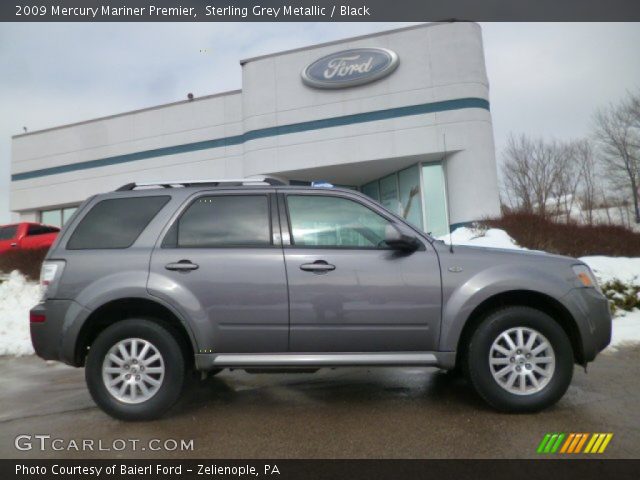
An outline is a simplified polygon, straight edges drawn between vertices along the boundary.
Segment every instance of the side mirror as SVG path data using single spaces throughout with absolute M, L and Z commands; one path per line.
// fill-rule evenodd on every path
M 416 237 L 402 233 L 402 232 L 392 224 L 386 225 L 384 242 L 392 249 L 407 252 L 412 252 L 416 250 L 420 247 L 420 242 Z

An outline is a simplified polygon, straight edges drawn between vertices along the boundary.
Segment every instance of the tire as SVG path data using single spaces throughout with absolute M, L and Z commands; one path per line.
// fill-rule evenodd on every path
M 521 306 L 512 306 L 495 311 L 487 316 L 479 325 L 473 333 L 467 350 L 466 365 L 472 385 L 483 399 L 493 407 L 501 411 L 519 413 L 540 411 L 556 403 L 566 392 L 572 379 L 574 358 L 571 343 L 563 328 L 548 315 L 533 308 Z M 509 335 L 512 341 L 512 346 L 503 334 Z M 550 349 L 544 346 L 545 340 Z M 534 343 L 529 345 L 529 339 Z
M 140 421 L 156 419 L 161 416 L 175 404 L 181 394 L 185 379 L 185 360 L 183 351 L 171 331 L 150 319 L 127 319 L 113 324 L 100 333 L 90 348 L 85 367 L 85 379 L 92 398 L 101 409 L 114 418 L 129 421 Z M 135 347 L 138 362 L 130 354 L 128 361 L 119 346 L 123 347 L 126 353 L 131 354 Z M 112 388 L 106 384 L 116 382 Z M 119 396 L 118 392 L 121 388 L 125 389 Z M 143 387 L 147 389 L 147 394 L 143 391 Z

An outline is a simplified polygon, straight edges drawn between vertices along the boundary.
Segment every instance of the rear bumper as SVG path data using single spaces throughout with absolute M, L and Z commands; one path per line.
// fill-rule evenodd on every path
M 582 359 L 584 363 L 594 360 L 598 353 L 608 346 L 611 340 L 612 322 L 609 303 L 606 297 L 594 288 L 577 288 L 572 290 L 563 298 L 563 302 L 569 309 L 577 324 L 582 345 Z
M 31 341 L 37 355 L 46 360 L 55 360 L 60 361 L 76 367 L 75 348 L 77 333 L 72 327 L 76 323 L 75 321 L 85 310 L 81 305 L 71 300 L 47 300 L 30 309 L 32 313 L 45 316 L 47 320 L 43 322 L 30 324 Z

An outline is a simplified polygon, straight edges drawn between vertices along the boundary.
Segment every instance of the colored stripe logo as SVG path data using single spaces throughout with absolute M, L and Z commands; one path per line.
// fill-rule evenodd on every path
M 394 119 L 403 117 L 472 108 L 490 110 L 489 101 L 483 98 L 470 97 L 446 100 L 422 104 L 404 106 L 340 116 L 307 121 L 298 123 L 273 126 L 248 131 L 240 134 L 178 145 L 161 147 L 155 149 L 133 152 L 114 156 L 82 161 L 71 164 L 60 165 L 11 174 L 11 181 L 26 180 L 45 176 L 89 169 L 116 165 L 141 160 L 229 146 L 239 145 L 250 141 L 284 135 L 336 127 L 342 127 L 375 121 Z
M 538 446 L 537 451 L 538 454 L 577 454 L 581 453 L 590 454 L 600 454 L 604 452 L 612 439 L 614 433 L 547 433 Z

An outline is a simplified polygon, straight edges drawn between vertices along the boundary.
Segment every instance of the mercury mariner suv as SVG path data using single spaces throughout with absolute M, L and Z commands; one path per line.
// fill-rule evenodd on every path
M 268 177 L 249 179 L 126 185 L 113 192 L 92 196 L 81 205 L 51 247 L 42 268 L 43 301 L 29 312 L 33 346 L 40 357 L 85 367 L 86 382 L 93 399 L 106 413 L 123 420 L 157 419 L 176 402 L 191 371 L 215 374 L 226 368 L 254 371 L 313 371 L 325 367 L 360 366 L 424 366 L 464 372 L 481 397 L 499 411 L 532 412 L 552 405 L 563 396 L 571 382 L 574 364 L 585 365 L 608 345 L 612 331 L 609 307 L 589 267 L 576 259 L 542 253 L 444 245 L 359 192 L 346 189 L 288 185 Z

